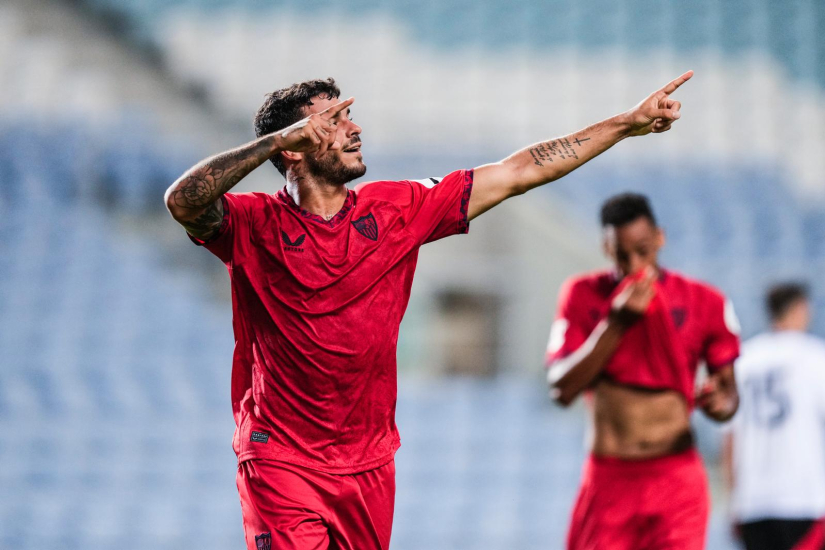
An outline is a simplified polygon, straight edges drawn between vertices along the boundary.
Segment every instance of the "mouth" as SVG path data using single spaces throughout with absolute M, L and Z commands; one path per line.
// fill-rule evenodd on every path
M 361 144 L 360 142 L 350 146 L 347 148 L 343 149 L 344 154 L 345 153 L 356 153 L 360 152 Z

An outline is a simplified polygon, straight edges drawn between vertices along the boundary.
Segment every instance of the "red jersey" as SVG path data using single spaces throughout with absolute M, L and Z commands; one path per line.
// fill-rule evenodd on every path
M 732 363 L 739 355 L 739 326 L 732 306 L 719 291 L 706 284 L 691 279 L 671 271 L 663 270 L 655 284 L 657 292 L 644 317 L 625 332 L 619 345 L 602 372 L 603 376 L 626 385 L 658 389 L 671 389 L 683 394 L 689 404 L 693 404 L 696 371 L 700 362 L 705 360 L 711 372 Z M 609 312 L 612 300 L 623 286 L 613 271 L 603 271 L 571 279 L 561 289 L 557 318 L 552 328 L 547 357 L 548 364 L 567 356 L 577 350 Z
M 202 244 L 226 264 L 231 280 L 235 342 L 231 397 L 236 428 L 233 446 L 240 462 L 254 458 L 274 459 L 330 473 L 350 474 L 370 470 L 391 461 L 400 443 L 395 421 L 396 392 L 396 347 L 399 328 L 409 297 L 420 245 L 469 230 L 468 207 L 474 172 L 457 170 L 441 180 L 371 182 L 349 190 L 343 207 L 329 222 L 299 207 L 284 189 L 273 195 L 261 193 L 224 194 L 224 219 L 217 236 Z

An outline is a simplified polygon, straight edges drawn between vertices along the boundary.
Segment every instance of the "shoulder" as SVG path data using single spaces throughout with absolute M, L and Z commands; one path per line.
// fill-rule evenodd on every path
M 410 193 L 413 182 L 406 180 L 393 181 L 391 180 L 378 180 L 380 181 L 365 182 L 357 185 L 354 189 L 354 191 L 358 197 L 379 198 L 385 198 L 390 199 L 399 197 L 401 195 Z
M 692 294 L 696 295 L 699 299 L 710 300 L 721 303 L 727 299 L 723 292 L 712 284 L 693 278 L 679 272 L 666 270 L 666 276 L 670 279 L 669 284 L 681 286 Z
M 419 192 L 424 192 L 441 184 L 449 184 L 459 182 L 472 182 L 473 170 L 456 170 L 444 176 L 434 176 L 421 179 L 389 180 L 382 180 L 362 183 L 353 188 L 358 196 L 373 197 L 381 197 L 390 199 Z
M 358 196 L 385 197 L 391 198 L 421 190 L 431 189 L 454 174 L 451 174 L 445 177 L 432 177 L 416 180 L 382 180 L 362 183 L 356 186 L 354 190 Z
M 672 279 L 669 284 L 682 286 L 691 308 L 698 312 L 712 326 L 719 326 L 719 320 L 723 322 L 728 331 L 736 335 L 741 334 L 741 325 L 732 302 L 720 289 L 706 282 L 691 278 L 676 272 L 668 272 L 668 276 Z
M 810 351 L 811 354 L 817 354 L 820 358 L 825 357 L 825 340 L 812 334 L 802 332 L 804 333 L 796 333 L 793 335 L 798 341 L 801 347 L 804 346 L 805 349 Z
M 224 196 L 231 206 L 237 206 L 247 209 L 258 208 L 275 202 L 275 196 L 266 193 L 258 192 L 244 192 L 242 193 L 226 193 Z
M 732 326 L 738 326 L 738 321 L 734 322 L 735 312 L 732 303 L 720 289 L 709 283 L 692 278 L 678 272 L 668 271 L 667 275 L 669 280 L 667 285 L 681 287 L 682 292 L 686 295 L 692 308 L 706 312 L 713 317 L 722 312 L 726 319 L 730 318 Z
M 615 288 L 617 282 L 615 274 L 609 270 L 600 270 L 576 275 L 569 278 L 562 284 L 560 295 L 570 298 L 578 298 L 595 295 L 602 296 L 610 295 Z

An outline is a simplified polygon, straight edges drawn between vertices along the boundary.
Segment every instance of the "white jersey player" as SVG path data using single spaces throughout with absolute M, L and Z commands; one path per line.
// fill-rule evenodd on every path
M 774 330 L 755 337 L 744 344 L 741 356 L 736 365 L 741 405 L 727 436 L 724 456 L 731 481 L 731 512 L 747 550 L 796 550 L 825 548 L 825 397 L 825 341 L 806 333 L 811 317 L 805 286 L 797 284 L 782 284 L 770 290 L 766 301 Z

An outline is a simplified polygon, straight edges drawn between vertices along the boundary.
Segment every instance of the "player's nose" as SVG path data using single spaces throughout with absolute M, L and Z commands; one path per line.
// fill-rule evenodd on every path
M 347 136 L 350 137 L 357 135 L 359 135 L 362 131 L 361 127 L 355 123 L 351 121 L 349 121 L 349 125 L 347 131 Z
M 630 259 L 629 264 L 630 273 L 634 274 L 644 269 L 648 265 L 640 256 L 632 255 Z

